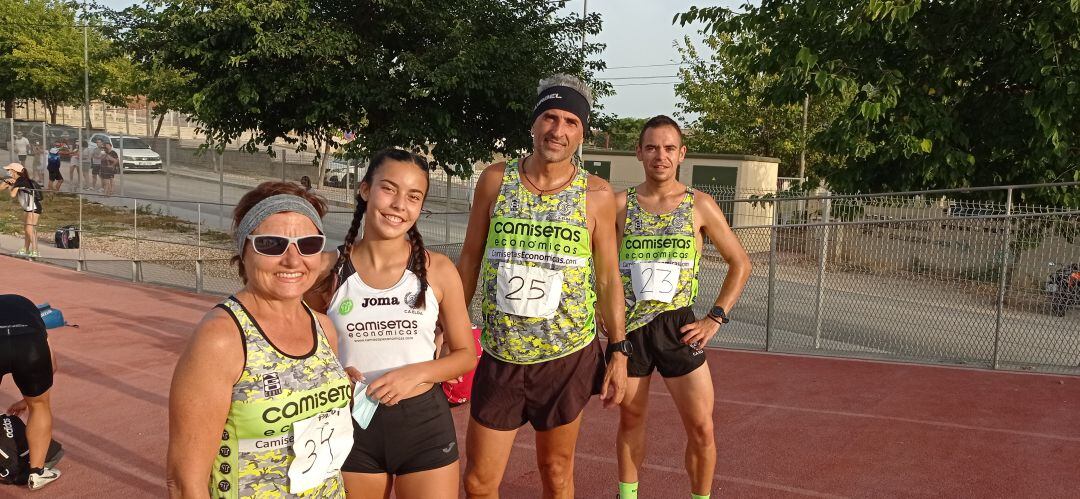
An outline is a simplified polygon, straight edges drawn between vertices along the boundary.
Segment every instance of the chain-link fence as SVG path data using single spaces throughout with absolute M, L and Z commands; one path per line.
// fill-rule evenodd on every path
M 822 190 L 802 194 L 780 191 L 744 192 L 701 187 L 719 202 L 754 263 L 752 276 L 730 322 L 713 342 L 726 347 L 942 363 L 1080 374 L 1080 267 L 1080 225 L 1080 212 L 1062 207 L 1033 206 L 1021 201 L 1041 189 L 1077 188 L 1075 183 L 1043 187 L 973 189 L 839 196 Z M 225 294 L 241 287 L 231 257 L 230 215 L 233 205 L 252 187 L 266 180 L 311 181 L 313 190 L 332 205 L 325 221 L 331 244 L 340 244 L 351 223 L 356 182 L 363 174 L 362 166 L 336 161 L 316 165 L 314 153 L 298 153 L 281 146 L 276 157 L 232 150 L 204 151 L 194 125 L 170 114 L 159 123 L 142 112 L 92 108 L 103 130 L 20 120 L 0 120 L 0 157 L 16 159 L 12 141 L 18 136 L 79 144 L 77 159 L 62 165 L 66 181 L 60 192 L 47 195 L 40 229 L 50 231 L 67 224 L 82 228 L 79 250 L 42 249 L 43 260 L 121 278 Z M 428 247 L 457 259 L 468 221 L 475 179 L 454 178 L 433 171 L 425 213 L 417 223 Z M 113 196 L 105 196 L 89 169 L 95 138 L 111 141 L 124 161 Z M 702 261 L 700 295 L 694 309 L 701 315 L 710 307 L 726 275 L 727 266 L 716 252 L 707 248 Z M 996 202 L 965 199 L 975 190 L 992 190 Z M 20 245 L 17 236 L 5 236 L 0 243 L 4 251 L 14 253 Z M 33 151 L 27 161 L 36 171 L 41 151 Z M 69 110 L 60 114 L 78 124 L 80 112 Z M 78 178 L 70 178 L 71 163 L 80 164 Z M 17 226 L 9 224 L 7 234 L 17 233 Z M 471 313 L 479 318 L 476 299 Z

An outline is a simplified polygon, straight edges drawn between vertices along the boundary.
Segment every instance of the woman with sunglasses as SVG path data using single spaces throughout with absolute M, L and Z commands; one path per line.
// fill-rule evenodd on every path
M 308 303 L 327 312 L 339 331 L 339 354 L 347 372 L 357 385 L 354 391 L 354 446 L 342 469 L 348 498 L 387 498 L 392 490 L 399 499 L 448 499 L 458 497 L 459 484 L 458 448 L 454 424 L 444 392 L 435 384 L 458 377 L 474 368 L 477 358 L 460 277 L 449 257 L 426 250 L 416 224 L 429 187 L 428 164 L 423 157 L 400 149 L 385 149 L 374 156 L 358 188 L 355 213 L 343 245 L 337 253 L 327 253 L 324 261 L 326 278 L 318 289 L 309 294 Z M 442 325 L 450 353 L 435 359 L 436 321 Z
M 344 497 L 339 468 L 352 446 L 352 426 L 348 405 L 353 387 L 336 356 L 337 334 L 327 317 L 308 308 L 301 300 L 318 278 L 325 238 L 321 219 L 327 209 L 323 202 L 294 183 L 266 182 L 246 194 L 234 210 L 234 234 L 239 272 L 245 287 L 209 312 L 198 326 L 174 372 L 169 403 L 170 436 L 167 459 L 168 485 L 171 497 Z

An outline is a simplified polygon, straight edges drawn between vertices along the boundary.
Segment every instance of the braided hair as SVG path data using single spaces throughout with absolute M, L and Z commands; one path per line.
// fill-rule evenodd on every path
M 415 223 L 408 229 L 407 233 L 411 246 L 411 250 L 407 268 L 418 278 L 419 286 L 417 295 L 411 306 L 415 308 L 424 308 L 426 304 L 426 293 L 429 286 L 427 278 L 427 268 L 428 256 L 420 233 Z M 358 187 L 355 197 L 355 209 L 351 223 L 346 235 L 344 247 L 330 273 L 319 287 L 333 292 L 338 283 L 336 282 L 344 264 L 350 256 L 367 208 L 368 203 L 361 195 Z M 429 164 L 423 156 L 401 149 L 387 148 L 375 153 L 361 182 L 371 186 L 374 179 L 375 172 L 388 160 L 415 164 L 424 171 L 426 178 L 430 176 Z M 430 182 L 425 188 L 425 200 Z

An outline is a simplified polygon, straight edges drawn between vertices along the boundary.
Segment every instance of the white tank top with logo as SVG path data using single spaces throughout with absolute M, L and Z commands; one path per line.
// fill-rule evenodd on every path
M 348 260 L 339 271 L 339 284 L 332 298 L 327 312 L 338 331 L 338 354 L 343 367 L 354 367 L 364 375 L 368 385 L 387 372 L 411 364 L 432 360 L 435 354 L 435 327 L 439 311 L 438 302 L 430 285 L 426 291 L 425 308 L 415 308 L 411 306 L 418 292 L 420 281 L 414 273 L 406 269 L 398 282 L 388 289 L 376 289 L 363 282 Z

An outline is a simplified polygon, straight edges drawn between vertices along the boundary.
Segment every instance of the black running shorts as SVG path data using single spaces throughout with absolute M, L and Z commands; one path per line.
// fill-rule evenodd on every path
M 627 364 L 628 377 L 643 377 L 651 375 L 655 367 L 664 378 L 678 377 L 688 374 L 705 363 L 705 355 L 703 350 L 696 349 L 681 342 L 680 328 L 697 320 L 691 308 L 686 307 L 663 312 L 646 325 L 630 332 L 627 336 L 633 347 L 633 352 Z
M 440 386 L 435 385 L 425 393 L 404 400 L 393 406 L 379 405 L 366 430 L 360 428 L 354 420 L 354 445 L 342 468 L 342 472 L 400 475 L 437 469 L 458 461 L 459 454 L 454 423 L 447 400 Z
M 59 167 L 54 168 L 47 168 L 49 181 L 55 181 L 64 180 Z
M 0 383 L 9 372 L 23 396 L 28 397 L 40 396 L 50 389 L 53 383 L 52 361 L 45 326 L 35 305 L 26 298 L 16 295 L 0 295 Z
M 601 393 L 606 367 L 599 341 L 594 339 L 589 345 L 567 356 L 534 364 L 515 364 L 502 361 L 490 355 L 481 356 L 473 381 L 471 409 L 471 417 L 485 427 L 501 431 L 516 430 L 528 422 L 537 431 L 546 431 L 573 422 L 581 413 L 591 396 Z

